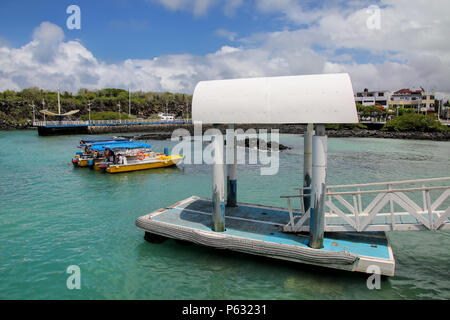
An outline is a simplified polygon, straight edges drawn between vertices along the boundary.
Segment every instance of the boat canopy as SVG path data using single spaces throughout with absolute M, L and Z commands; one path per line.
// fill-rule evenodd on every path
M 90 143 L 80 144 L 80 147 L 89 146 L 96 146 L 110 144 L 119 144 L 130 143 L 134 143 L 133 141 L 127 140 L 104 140 L 106 141 L 96 142 Z
M 94 151 L 103 151 L 107 149 L 112 150 L 133 149 L 146 148 L 150 149 L 151 145 L 145 143 L 131 142 L 121 142 L 123 143 L 102 144 L 96 145 L 92 145 L 88 148 Z
M 357 123 L 358 119 L 356 105 L 350 75 L 345 74 L 330 74 L 255 78 L 226 80 L 204 81 L 198 83 L 194 92 L 192 107 L 192 120 L 210 124 L 284 124 L 295 123 L 299 124 L 314 123 L 318 124 L 335 123 Z
M 131 141 L 131 139 L 129 138 L 120 138 L 112 137 L 114 138 L 98 139 L 81 139 L 80 141 L 80 145 L 94 144 L 101 143 L 119 141 Z

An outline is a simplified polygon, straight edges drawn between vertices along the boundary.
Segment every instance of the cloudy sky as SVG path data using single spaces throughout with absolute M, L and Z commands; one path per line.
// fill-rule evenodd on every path
M 0 90 L 37 86 L 47 89 L 54 89 L 59 85 L 61 89 L 75 92 L 80 88 L 129 87 L 133 90 L 166 91 L 191 93 L 200 80 L 350 72 L 355 91 L 365 88 L 376 90 L 418 87 L 436 91 L 446 98 L 450 97 L 450 0 L 332 0 L 112 0 L 78 1 L 50 0 L 30 1 L 15 0 L 0 2 Z M 69 29 L 67 8 L 74 3 L 81 8 L 81 29 Z

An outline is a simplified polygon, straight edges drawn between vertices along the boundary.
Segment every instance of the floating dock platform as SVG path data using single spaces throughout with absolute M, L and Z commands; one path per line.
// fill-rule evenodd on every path
M 211 224 L 213 205 L 211 200 L 193 196 L 162 209 L 136 219 L 136 226 L 151 235 L 155 234 L 160 236 L 187 241 L 217 249 L 224 249 L 273 258 L 356 272 L 373 273 L 373 266 L 379 267 L 380 274 L 393 277 L 395 268 L 395 261 L 388 237 L 385 232 L 350 233 L 325 233 L 322 249 L 313 249 L 308 246 L 309 238 L 308 234 L 282 232 L 284 226 L 289 223 L 289 213 L 287 209 L 257 205 L 238 203 L 237 207 L 227 208 L 225 216 L 226 231 L 222 232 L 211 231 Z

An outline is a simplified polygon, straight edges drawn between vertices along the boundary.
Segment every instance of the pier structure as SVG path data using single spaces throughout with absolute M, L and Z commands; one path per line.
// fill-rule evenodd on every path
M 341 186 L 327 186 L 327 141 L 325 123 L 357 123 L 358 119 L 351 81 L 348 74 L 300 76 L 210 81 L 200 82 L 196 87 L 193 98 L 193 120 L 208 124 L 219 125 L 228 124 L 229 128 L 242 124 L 309 124 L 305 136 L 303 183 L 299 183 L 298 194 L 291 196 L 273 195 L 287 199 L 287 209 L 262 205 L 238 202 L 236 158 L 223 165 L 223 143 L 217 136 L 213 139 L 214 152 L 212 200 L 193 196 L 136 219 L 136 226 L 145 231 L 147 240 L 153 235 L 188 241 L 205 246 L 242 252 L 250 254 L 350 271 L 372 273 L 375 265 L 382 275 L 393 276 L 395 271 L 395 261 L 386 230 L 405 230 L 399 227 L 401 212 L 397 212 L 397 204 L 402 203 L 407 208 L 403 216 L 411 215 L 427 227 L 424 215 L 428 213 L 433 228 L 448 228 L 450 209 L 438 210 L 445 202 L 450 192 L 449 187 L 438 189 L 427 186 L 422 189 L 427 206 L 420 210 L 392 184 L 363 210 L 362 201 L 364 197 L 359 184 L 351 195 L 355 201 L 352 207 L 345 198 L 344 192 L 336 192 Z M 385 216 L 377 217 L 385 205 L 391 205 L 391 222 Z M 444 190 L 443 194 L 433 202 L 428 192 L 432 190 Z M 353 209 L 354 219 L 342 210 L 342 206 Z M 225 167 L 227 171 L 227 204 L 225 200 Z M 233 148 L 230 143 L 235 137 L 227 138 L 227 152 Z M 295 210 L 293 203 L 295 199 L 300 199 L 300 208 Z M 384 227 L 374 226 L 375 215 L 377 222 Z M 269 186 L 275 193 L 277 186 Z
M 133 129 L 131 128 L 139 129 L 146 126 L 169 125 L 191 124 L 190 120 L 159 121 L 137 119 L 128 119 L 123 121 L 117 120 L 100 120 L 78 121 L 34 121 L 32 125 L 38 129 L 38 134 L 43 136 L 52 135 L 77 134 L 104 133 L 108 132 L 109 130 L 122 128 Z

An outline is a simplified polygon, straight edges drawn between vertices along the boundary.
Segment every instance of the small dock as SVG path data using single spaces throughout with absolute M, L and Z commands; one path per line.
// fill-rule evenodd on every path
M 115 127 L 117 130 L 124 129 L 130 131 L 144 129 L 147 127 L 165 125 L 177 125 L 190 124 L 191 120 L 160 121 L 155 121 L 135 119 L 129 120 L 102 120 L 80 121 L 34 121 L 33 126 L 38 128 L 38 134 L 42 136 L 60 135 L 71 134 L 79 134 L 102 133 L 113 132 Z
M 389 276 L 394 275 L 395 261 L 389 241 L 384 232 L 367 235 L 352 233 L 330 233 L 325 235 L 322 249 L 313 249 L 308 246 L 309 238 L 308 234 L 284 233 L 283 228 L 291 220 L 287 209 L 240 203 L 237 207 L 227 208 L 225 217 L 226 231 L 218 233 L 211 230 L 211 213 L 213 209 L 212 200 L 192 196 L 169 207 L 160 209 L 136 220 L 137 227 L 148 233 L 176 239 L 183 240 L 218 249 L 224 249 L 296 262 L 309 264 L 350 271 L 366 272 L 367 268 L 374 265 L 379 266 L 382 274 Z
M 212 164 L 212 195 L 211 200 L 193 196 L 168 207 L 160 209 L 136 220 L 137 227 L 145 231 L 145 238 L 150 241 L 160 236 L 188 241 L 213 248 L 231 250 L 256 255 L 337 269 L 389 276 L 394 276 L 395 260 L 386 232 L 393 231 L 426 230 L 450 230 L 450 208 L 447 200 L 450 195 L 449 178 L 437 178 L 417 180 L 382 182 L 351 185 L 327 185 L 328 140 L 325 125 L 332 123 L 358 123 L 358 119 L 351 81 L 348 74 L 319 75 L 203 81 L 198 84 L 193 95 L 192 116 L 195 126 L 202 123 L 217 126 L 210 129 L 211 145 L 214 154 Z M 235 127 L 240 124 L 308 124 L 304 134 L 303 179 L 298 179 L 297 195 L 277 195 L 277 185 L 267 185 L 274 197 L 286 199 L 287 209 L 270 207 L 258 204 L 246 204 L 237 202 L 238 181 L 237 164 L 237 137 Z M 228 125 L 226 140 L 220 130 L 218 125 Z

